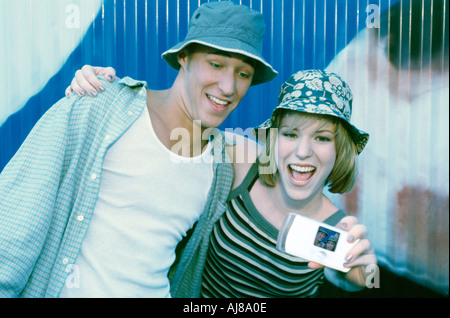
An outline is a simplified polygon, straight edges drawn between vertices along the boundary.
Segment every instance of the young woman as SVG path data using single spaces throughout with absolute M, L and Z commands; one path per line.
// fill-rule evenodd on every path
M 235 185 L 229 197 L 228 208 L 213 228 L 208 254 L 203 274 L 201 297 L 317 297 L 325 275 L 334 284 L 349 291 L 353 291 L 364 288 L 366 276 L 365 265 L 376 264 L 376 258 L 365 235 L 366 229 L 363 225 L 357 225 L 355 217 L 345 217 L 345 213 L 337 208 L 322 192 L 327 185 L 332 193 L 343 193 L 351 191 L 355 183 L 357 171 L 357 157 L 367 143 L 368 135 L 350 124 L 352 95 L 348 86 L 338 75 L 318 70 L 297 72 L 282 85 L 278 104 L 269 120 L 256 128 L 256 136 L 264 144 L 262 152 L 253 164 L 235 164 Z M 276 247 L 278 233 L 284 218 L 289 213 L 296 213 L 332 225 L 338 224 L 341 229 L 349 230 L 349 240 L 361 239 L 346 255 L 346 266 L 352 269 L 346 273 L 338 272 L 279 251 Z

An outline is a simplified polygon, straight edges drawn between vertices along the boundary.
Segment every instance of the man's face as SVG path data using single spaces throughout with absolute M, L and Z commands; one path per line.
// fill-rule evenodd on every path
M 184 92 L 185 96 L 184 101 L 186 110 L 192 120 L 200 120 L 203 127 L 218 127 L 236 107 L 245 95 L 252 82 L 253 75 L 255 70 L 253 66 L 254 61 L 244 56 L 239 54 L 221 51 L 216 49 L 200 45 L 195 45 L 190 54 L 178 59 L 181 65 L 184 73 Z

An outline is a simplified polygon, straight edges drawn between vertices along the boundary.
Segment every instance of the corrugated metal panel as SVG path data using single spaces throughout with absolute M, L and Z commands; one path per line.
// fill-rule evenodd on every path
M 448 21 L 448 1 L 404 1 L 390 8 L 391 14 L 383 13 L 380 28 L 368 28 L 361 32 L 337 57 L 329 67 L 341 74 L 349 81 L 355 95 L 354 116 L 353 121 L 372 134 L 368 147 L 362 154 L 359 180 L 356 188 L 351 194 L 344 196 L 342 203 L 347 211 L 356 215 L 370 229 L 370 236 L 382 263 L 387 264 L 395 271 L 406 275 L 417 281 L 430 285 L 439 290 L 448 292 L 449 200 L 448 168 L 449 160 Z
M 415 280 L 434 285 L 437 289 L 448 290 L 448 132 L 448 8 L 435 1 L 433 8 L 430 2 L 424 1 L 418 8 L 412 9 L 407 1 L 401 4 L 400 14 L 396 17 L 392 15 L 380 29 L 368 29 L 361 33 L 330 66 L 348 78 L 355 93 L 355 100 L 359 102 L 355 108 L 354 120 L 364 126 L 372 134 L 370 145 L 362 156 L 359 181 L 356 190 L 345 198 L 345 206 L 370 227 L 372 240 L 382 261 L 396 270 L 409 276 Z M 439 52 L 434 58 L 427 56 L 434 33 L 435 38 L 442 39 L 446 52 Z M 395 63 L 388 61 L 385 49 L 392 46 L 391 53 L 398 52 L 401 59 Z M 415 30 L 414 9 L 421 10 L 418 14 L 422 19 L 422 28 Z M 444 22 L 434 30 L 430 28 L 431 18 Z M 396 18 L 400 19 L 401 27 L 395 32 Z M 413 60 L 414 52 L 419 52 L 419 59 Z M 426 64 L 433 59 L 435 63 L 432 67 Z M 420 40 L 424 44 L 416 46 Z
M 327 68 L 340 72 L 349 82 L 355 94 L 354 120 L 357 125 L 371 133 L 369 144 L 361 156 L 360 176 L 356 189 L 342 199 L 332 196 L 348 213 L 356 215 L 368 227 L 371 240 L 381 261 L 399 273 L 403 273 L 428 286 L 448 293 L 448 220 L 449 208 L 448 169 L 449 165 L 448 80 L 448 1 L 420 0 L 419 23 L 422 27 L 416 36 L 411 5 L 413 0 L 402 1 L 398 37 L 388 36 L 387 30 L 394 29 L 395 17 L 383 20 L 378 28 L 374 13 L 394 6 L 398 0 L 235 0 L 264 13 L 267 29 L 264 44 L 264 55 L 280 73 L 273 82 L 251 88 L 238 110 L 231 115 L 222 126 L 245 129 L 257 125 L 269 116 L 282 82 L 295 71 L 308 68 Z M 168 88 L 177 73 L 159 58 L 162 52 L 184 38 L 191 14 L 205 0 L 0 0 L 0 75 L 0 97 L 3 103 L 0 107 L 0 170 L 6 164 L 42 113 L 61 98 L 75 71 L 84 64 L 114 66 L 119 77 L 128 76 L 147 81 L 152 88 Z M 445 53 L 436 57 L 434 67 L 428 67 L 427 62 L 433 58 L 425 53 L 437 42 L 444 43 Z M 404 63 L 400 69 L 386 58 L 386 46 L 395 49 Z M 418 52 L 426 57 L 416 62 L 408 58 L 415 50 L 415 42 L 423 43 Z M 437 16 L 442 22 L 438 29 L 429 28 Z

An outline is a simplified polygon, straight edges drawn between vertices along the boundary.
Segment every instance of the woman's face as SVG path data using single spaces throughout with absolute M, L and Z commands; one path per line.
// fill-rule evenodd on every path
M 277 160 L 278 176 L 285 194 L 293 200 L 305 200 L 320 196 L 326 183 L 328 177 L 333 169 L 336 158 L 335 133 L 336 128 L 334 124 L 330 122 L 323 124 L 323 121 L 315 120 L 309 125 L 303 125 L 298 122 L 298 117 L 303 115 L 292 114 L 285 116 L 281 123 L 275 148 L 278 155 Z

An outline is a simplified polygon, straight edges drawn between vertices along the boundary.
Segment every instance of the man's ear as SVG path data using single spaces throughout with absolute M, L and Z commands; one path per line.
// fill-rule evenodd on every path
M 188 60 L 188 53 L 186 49 L 183 49 L 178 52 L 177 57 L 178 63 L 182 66 L 180 67 L 185 68 L 186 65 Z

